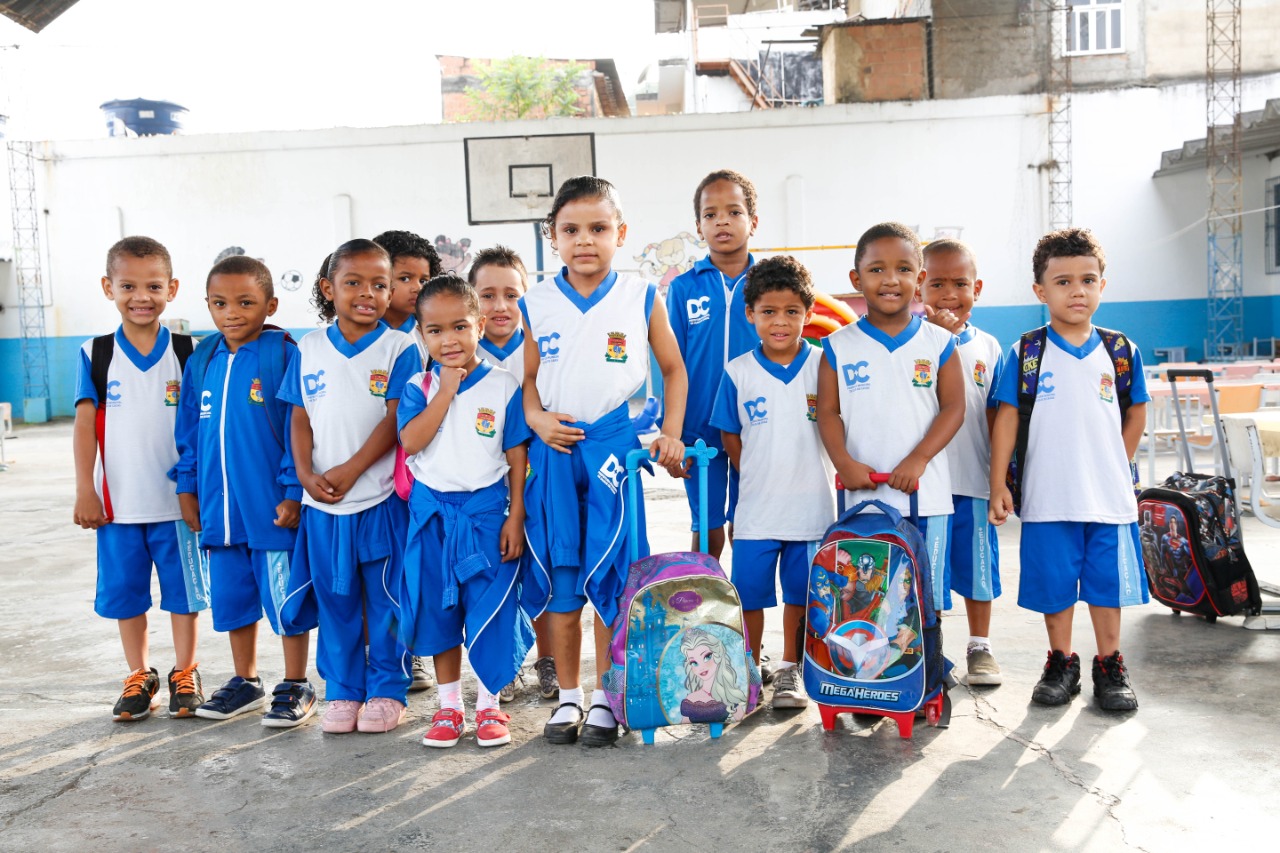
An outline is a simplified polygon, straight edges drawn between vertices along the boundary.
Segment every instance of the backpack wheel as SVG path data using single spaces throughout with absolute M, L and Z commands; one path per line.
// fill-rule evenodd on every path
M 716 739 L 722 736 L 724 726 L 723 723 L 711 723 L 709 726 L 711 738 Z
M 1204 618 L 1208 624 L 1212 624 L 1216 623 L 1217 619 L 1217 615 L 1206 615 Z
M 1171 615 L 1177 616 L 1181 615 L 1182 611 L 1177 609 L 1172 609 L 1171 611 Z

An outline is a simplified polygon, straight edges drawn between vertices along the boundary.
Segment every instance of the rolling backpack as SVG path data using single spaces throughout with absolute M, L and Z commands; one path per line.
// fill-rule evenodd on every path
M 950 716 L 951 663 L 943 656 L 940 618 L 934 609 L 927 546 L 914 521 L 918 514 L 916 493 L 910 496 L 912 520 L 905 519 L 893 506 L 872 499 L 844 509 L 844 485 L 837 479 L 841 514 L 823 538 L 810 569 L 803 672 L 806 692 L 818 705 L 824 729 L 832 730 L 840 713 L 870 714 L 893 719 L 902 738 L 911 738 L 916 713 L 922 710 L 930 726 L 948 727 Z M 872 482 L 887 483 L 888 474 L 872 474 Z
M 687 723 L 709 723 L 711 737 L 719 738 L 726 723 L 740 721 L 757 707 L 763 682 L 752 655 L 738 593 L 716 560 L 707 553 L 707 463 L 718 452 L 700 440 L 685 453 L 696 460 L 699 474 L 699 527 L 701 552 L 670 552 L 632 560 L 613 630 L 609 667 L 602 682 L 616 721 L 641 732 L 644 743 L 652 745 L 656 728 Z M 640 448 L 627 454 L 627 498 L 640 501 L 638 468 L 649 452 Z M 633 512 L 632 526 L 639 523 Z

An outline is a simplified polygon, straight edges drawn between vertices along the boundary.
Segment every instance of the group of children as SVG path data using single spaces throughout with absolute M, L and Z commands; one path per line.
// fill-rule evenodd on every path
M 809 271 L 789 255 L 755 261 L 747 247 L 758 221 L 756 190 L 745 176 L 726 170 L 710 173 L 694 191 L 694 212 L 709 255 L 671 283 L 665 303 L 653 283 L 611 268 L 628 230 L 616 188 L 598 177 L 571 178 L 559 188 L 543 230 L 564 265 L 558 276 L 530 288 L 519 256 L 501 246 L 478 253 L 466 280 L 443 274 L 431 244 L 405 231 L 348 241 L 326 258 L 315 283 L 314 302 L 327 326 L 295 340 L 266 322 L 278 308 L 270 273 L 262 262 L 240 255 L 219 261 L 208 274 L 205 297 L 218 332 L 195 347 L 159 324 L 178 287 L 166 249 L 151 238 L 128 237 L 110 248 L 102 289 L 122 315 L 118 330 L 84 344 L 75 395 L 76 524 L 98 530 L 97 613 L 117 621 L 130 673 L 113 713 L 116 720 L 142 720 L 154 709 L 160 682 L 146 649 L 152 564 L 159 575 L 162 609 L 171 613 L 176 661 L 168 676 L 171 715 L 224 719 L 267 705 L 263 726 L 296 727 L 316 712 L 317 696 L 307 676 L 310 631 L 317 628 L 316 666 L 325 683 L 324 732 L 391 732 L 405 719 L 407 690 L 433 683 L 424 658 L 433 657 L 439 704 L 422 743 L 449 748 L 472 727 L 481 747 L 509 743 L 509 717 L 501 710 L 535 644 L 540 693 L 559 702 L 543 731 L 550 743 L 612 744 L 620 733 L 598 676 L 589 703 L 580 679 L 582 609 L 593 607 L 596 661 L 605 660 L 632 549 L 647 556 L 643 505 L 626 502 L 624 459 L 640 444 L 627 407 L 654 359 L 663 377 L 663 415 L 649 457 L 686 483 L 697 542 L 697 493 L 683 462 L 685 445 L 700 440 L 723 450 L 707 471 L 709 546 L 717 559 L 732 539 L 732 574 L 757 662 L 765 610 L 784 600 L 782 660 L 764 668 L 776 708 L 805 708 L 801 656 L 810 562 L 835 513 L 833 474 L 857 501 L 873 497 L 905 511 L 914 491 L 930 560 L 935 608 L 950 609 L 952 590 L 966 601 L 968 682 L 996 686 L 1002 678 L 989 641 L 992 601 L 1001 594 L 995 528 L 1014 508 L 1005 473 L 1018 447 L 1022 520 L 1020 605 L 1044 614 L 1051 649 L 1033 701 L 1062 705 L 1080 690 L 1080 662 L 1070 638 L 1074 604 L 1088 603 L 1097 643 L 1092 682 L 1099 706 L 1116 711 L 1138 707 L 1119 649 L 1120 606 L 1146 601 L 1129 464 L 1141 432 L 1146 394 L 1138 350 L 1119 365 L 1091 323 L 1105 285 L 1103 251 L 1088 232 L 1072 228 L 1042 237 L 1033 255 L 1034 291 L 1051 316 L 1035 360 L 1017 343 L 1007 352 L 968 321 L 983 288 L 973 251 L 955 240 L 922 245 L 909 227 L 877 224 L 859 238 L 850 279 L 867 304 L 865 316 L 813 346 L 802 337 L 816 300 Z M 197 613 L 211 606 L 215 630 L 229 633 L 235 675 L 205 699 L 195 658 Z M 257 626 L 263 612 L 283 643 L 285 673 L 268 695 L 256 666 Z M 461 689 L 463 649 L 479 684 L 470 726 Z M 1125 370 L 1133 377 L 1123 413 L 1112 389 Z M 873 472 L 887 473 L 889 489 L 875 488 Z

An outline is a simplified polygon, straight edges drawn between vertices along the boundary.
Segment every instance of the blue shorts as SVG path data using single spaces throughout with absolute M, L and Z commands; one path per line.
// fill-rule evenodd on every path
M 814 541 L 738 540 L 733 542 L 731 581 L 737 589 L 743 610 L 760 610 L 777 605 L 776 589 L 780 578 L 784 605 L 806 606 L 808 602 L 808 583 L 809 569 L 820 542 Z
M 988 500 L 955 494 L 953 498 L 954 513 L 950 518 L 950 589 L 966 599 L 990 602 L 1001 595 L 998 543 L 995 526 L 988 521 Z
M 727 500 L 730 489 L 730 466 L 727 454 L 721 449 L 709 462 L 706 470 L 708 503 L 707 512 L 708 530 L 715 530 L 723 527 L 732 516 L 728 508 Z M 698 532 L 698 487 L 700 475 L 695 465 L 691 466 L 689 479 L 682 480 L 691 513 L 691 531 Z
M 573 613 L 585 607 L 588 601 L 581 583 L 578 568 L 562 566 L 550 568 L 551 595 L 545 610 L 552 613 Z
M 189 614 L 209 608 L 209 581 L 207 561 L 196 536 L 182 520 L 148 523 L 110 523 L 97 529 L 97 581 L 94 611 L 100 616 L 111 619 L 129 619 L 146 613 L 153 606 L 150 591 L 153 564 L 159 580 L 162 610 L 176 614 Z
M 950 582 L 950 544 L 949 533 L 951 516 L 919 516 L 917 526 L 924 537 L 929 561 L 931 586 L 934 610 L 939 614 L 952 608 Z
M 265 612 L 274 634 L 281 634 L 280 608 L 285 598 L 290 571 L 291 551 L 270 551 L 250 549 L 247 544 L 209 548 L 208 553 L 211 598 L 214 630 L 223 633 L 256 624 Z
M 1121 607 L 1145 603 L 1149 600 L 1137 522 L 1121 525 L 1087 522 L 1029 522 L 1022 525 L 1020 552 L 1021 569 L 1018 602 L 1021 607 L 1045 614 L 1057 613 L 1072 607 L 1078 600 L 1099 607 Z

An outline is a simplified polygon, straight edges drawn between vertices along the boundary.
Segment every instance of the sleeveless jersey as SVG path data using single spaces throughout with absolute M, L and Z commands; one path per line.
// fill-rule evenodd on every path
M 990 493 L 990 459 L 991 451 L 987 412 L 995 403 L 996 386 L 1003 364 L 1001 347 L 994 337 L 972 326 L 967 326 L 957 338 L 957 354 L 960 358 L 965 390 L 965 418 L 960 430 L 947 446 L 945 453 L 950 473 L 952 494 L 987 500 Z
M 537 387 L 544 409 L 566 414 L 591 424 L 623 405 L 645 383 L 649 361 L 648 326 L 657 287 L 637 276 L 610 272 L 589 298 L 582 297 L 566 282 L 564 269 L 555 279 L 537 284 L 529 290 L 519 304 L 539 348 Z
M 921 441 L 939 413 L 936 382 L 942 365 L 955 353 L 954 337 L 948 332 L 915 316 L 900 334 L 893 338 L 878 330 L 865 318 L 832 334 L 823 340 L 824 354 L 837 376 L 841 413 L 845 427 L 846 447 L 853 458 L 880 472 L 891 472 Z M 938 454 L 929 462 L 919 484 L 918 500 L 920 516 L 950 515 L 953 511 L 949 471 L 944 452 Z M 874 498 L 890 504 L 905 514 L 909 511 L 909 497 L 901 492 L 883 487 L 870 491 L 851 492 L 851 503 Z

